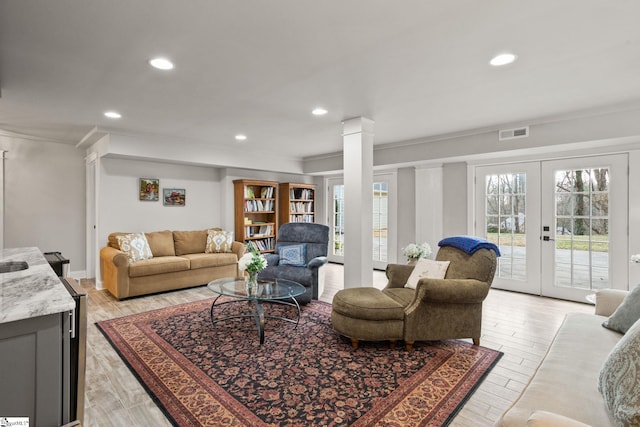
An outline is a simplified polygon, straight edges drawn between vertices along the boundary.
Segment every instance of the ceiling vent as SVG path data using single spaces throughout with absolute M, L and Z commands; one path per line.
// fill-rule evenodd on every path
M 511 129 L 499 130 L 499 141 L 509 140 L 514 139 L 520 138 L 524 138 L 529 136 L 529 125 L 524 127 L 516 128 Z

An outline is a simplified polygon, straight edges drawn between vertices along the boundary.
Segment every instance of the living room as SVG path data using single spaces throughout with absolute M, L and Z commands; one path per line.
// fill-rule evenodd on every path
M 365 167 L 374 182 L 379 177 L 390 182 L 386 263 L 406 263 L 401 249 L 413 242 L 428 242 L 435 251 L 441 238 L 461 234 L 482 235 L 490 222 L 482 208 L 479 183 L 490 177 L 532 169 L 531 182 L 546 183 L 545 171 L 562 161 L 565 170 L 611 167 L 610 156 L 622 156 L 622 179 L 612 178 L 617 207 L 610 210 L 611 238 L 605 283 L 560 296 L 547 288 L 545 244 L 549 244 L 539 230 L 548 225 L 543 190 L 531 199 L 539 221 L 528 223 L 527 250 L 538 253 L 527 271 L 536 273 L 524 293 L 584 302 L 585 296 L 602 287 L 630 290 L 640 281 L 640 267 L 628 260 L 640 251 L 640 200 L 635 196 L 633 183 L 640 181 L 640 83 L 636 77 L 640 33 L 632 19 L 640 10 L 631 0 L 613 5 L 577 2 L 524 5 L 408 2 L 403 8 L 369 3 L 310 5 L 307 11 L 291 1 L 274 4 L 179 6 L 170 2 L 110 5 L 6 0 L 0 4 L 0 201 L 4 209 L 0 224 L 0 245 L 4 248 L 37 247 L 43 251 L 59 251 L 70 260 L 70 276 L 89 283 L 103 294 L 99 255 L 110 233 L 234 228 L 234 179 L 255 179 L 316 185 L 316 222 L 332 226 L 332 183 L 354 184 L 344 176 L 345 165 Z M 373 120 L 371 163 L 353 164 L 344 154 L 343 122 L 359 116 Z M 139 179 L 158 178 L 160 188 L 185 189 L 184 207 L 139 200 Z M 164 55 L 176 61 L 174 70 L 155 70 L 146 61 L 155 55 Z M 516 53 L 515 62 L 498 68 L 488 64 L 493 55 L 505 51 Z M 586 304 L 566 305 L 548 297 L 550 311 L 574 307 L 591 310 Z M 498 276 L 494 285 L 520 291 L 512 279 Z M 372 285 L 384 279 L 379 269 L 361 284 Z M 524 131 L 523 137 L 501 137 L 501 131 Z M 142 300 L 121 302 L 123 307 L 146 305 Z M 122 113 L 120 118 L 106 118 L 102 113 L 112 110 Z M 328 112 L 314 116 L 311 110 L 321 106 Z M 146 28 L 147 19 L 165 29 Z

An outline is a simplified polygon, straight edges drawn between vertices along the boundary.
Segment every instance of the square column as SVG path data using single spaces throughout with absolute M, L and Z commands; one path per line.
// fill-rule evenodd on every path
M 345 221 L 344 270 L 344 284 L 345 288 L 372 286 L 373 282 L 373 239 L 372 235 L 373 223 L 373 133 L 374 121 L 363 117 L 359 117 L 343 121 L 343 134 Z

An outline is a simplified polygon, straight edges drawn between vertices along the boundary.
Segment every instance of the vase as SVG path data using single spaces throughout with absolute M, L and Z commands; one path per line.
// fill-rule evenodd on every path
M 249 273 L 245 280 L 247 296 L 257 296 L 261 293 L 260 292 L 259 286 L 257 278 L 258 273 L 257 272 L 255 273 Z
M 408 263 L 407 261 L 407 265 L 416 265 L 416 264 L 418 260 L 415 258 L 409 258 Z

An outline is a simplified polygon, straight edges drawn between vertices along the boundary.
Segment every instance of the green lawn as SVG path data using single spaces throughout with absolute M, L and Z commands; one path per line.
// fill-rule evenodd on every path
M 556 235 L 556 248 L 561 249 L 570 249 L 588 251 L 589 249 L 589 236 Z M 504 245 L 525 246 L 525 234 L 510 234 L 504 233 L 500 235 L 500 244 Z M 595 252 L 608 252 L 609 247 L 608 236 L 595 235 L 597 236 L 591 236 L 592 241 L 591 250 Z M 498 244 L 498 233 L 488 233 L 488 240 L 494 243 Z

